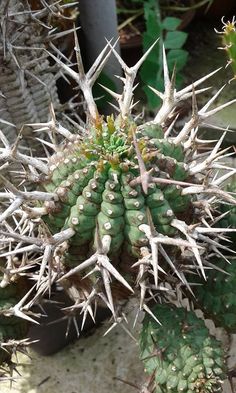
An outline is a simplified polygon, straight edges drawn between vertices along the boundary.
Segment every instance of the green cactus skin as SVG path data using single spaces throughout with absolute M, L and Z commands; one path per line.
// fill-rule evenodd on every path
M 28 323 L 23 319 L 13 316 L 6 316 L 8 310 L 12 307 L 20 300 L 23 295 L 24 291 L 24 283 L 20 280 L 22 282 L 12 283 L 3 288 L 0 287 L 0 367 L 11 362 L 12 350 L 10 345 L 5 346 L 5 350 L 3 344 L 7 344 L 12 340 L 20 340 L 26 337 L 28 329 Z
M 224 270 L 227 274 L 222 273 L 222 271 L 218 271 L 214 269 L 209 270 L 207 274 L 207 280 L 203 285 L 193 286 L 192 288 L 196 297 L 197 304 L 201 307 L 207 317 L 210 317 L 214 322 L 217 327 L 222 327 L 229 333 L 236 333 L 236 259 L 232 258 L 229 263 L 222 259 L 214 261 L 217 267 Z M 202 281 L 200 278 L 195 280 L 202 285 Z
M 108 235 L 112 237 L 110 255 L 118 256 L 124 251 L 134 257 L 140 256 L 139 248 L 148 244 L 144 233 L 139 229 L 139 225 L 147 223 L 147 209 L 149 209 L 154 224 L 158 232 L 169 236 L 174 235 L 176 231 L 171 225 L 172 218 L 179 217 L 191 204 L 190 196 L 181 196 L 182 188 L 175 184 L 158 186 L 153 183 L 149 186 L 147 196 L 142 190 L 141 185 L 129 186 L 130 182 L 139 176 L 139 169 L 135 151 L 131 144 L 132 132 L 134 128 L 134 123 L 127 121 L 119 125 L 119 120 L 115 122 L 109 117 L 107 123 L 99 122 L 91 131 L 91 136 L 88 141 L 84 142 L 79 141 L 66 147 L 60 155 L 52 157 L 51 171 L 48 181 L 43 185 L 47 191 L 53 191 L 57 193 L 59 200 L 57 204 L 45 203 L 49 214 L 43 218 L 53 233 L 71 227 L 77 232 L 69 242 L 70 246 L 64 262 L 69 266 L 76 266 L 88 256 L 89 249 L 95 243 L 94 232 L 97 224 L 100 236 Z M 176 146 L 163 138 L 163 132 L 160 127 L 150 126 L 137 134 L 139 147 L 148 170 L 152 169 L 157 175 L 161 174 L 164 179 L 170 177 L 175 180 L 188 180 L 188 169 L 184 161 L 184 154 L 181 146 Z
M 158 305 L 152 310 L 155 316 L 161 321 L 162 325 L 160 325 L 151 317 L 146 315 L 144 319 L 143 326 L 140 336 L 140 354 L 145 366 L 145 370 L 149 374 L 155 373 L 156 386 L 155 393 L 175 392 L 186 392 L 191 393 L 202 392 L 214 392 L 221 388 L 222 381 L 225 377 L 225 371 L 224 354 L 219 341 L 209 335 L 209 332 L 205 325 L 203 320 L 197 318 L 195 314 L 191 311 L 165 304 L 166 305 Z
M 234 18 L 231 22 L 229 21 L 225 23 L 224 24 L 222 34 L 222 40 L 224 47 L 222 47 L 226 50 L 230 65 L 231 65 L 234 75 L 233 79 L 235 79 L 236 77 L 236 33 L 235 22 Z
M 223 217 L 217 224 L 219 226 L 223 228 L 227 228 L 236 229 L 236 206 L 228 204 L 220 204 L 220 209 L 221 213 L 225 213 L 228 212 L 228 214 Z M 232 232 L 232 233 L 227 234 L 227 236 L 232 243 L 230 244 L 230 248 L 235 251 L 236 247 L 236 233 Z M 229 184 L 227 185 L 226 189 L 227 191 L 232 193 L 236 193 L 236 181 L 234 180 Z

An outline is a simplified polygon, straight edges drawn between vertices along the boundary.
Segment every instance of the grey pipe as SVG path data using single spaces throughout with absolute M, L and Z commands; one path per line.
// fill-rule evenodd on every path
M 86 53 L 85 53 L 87 64 L 91 65 L 106 44 L 106 39 L 114 38 L 115 41 L 119 37 L 117 26 L 117 21 L 116 4 L 115 0 L 80 0 L 79 4 L 80 18 L 81 26 L 84 34 Z M 120 80 L 113 75 L 122 75 L 121 68 L 115 57 L 111 55 L 104 69 L 104 71 L 108 77 L 112 80 L 119 90 L 120 85 Z M 119 42 L 116 47 L 116 50 L 120 53 Z

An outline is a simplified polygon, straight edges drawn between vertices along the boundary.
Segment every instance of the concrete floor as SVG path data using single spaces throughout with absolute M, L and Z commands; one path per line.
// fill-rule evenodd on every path
M 144 379 L 144 375 L 142 364 L 138 358 L 138 345 L 130 336 L 119 327 L 114 328 L 107 336 L 103 336 L 109 326 L 108 321 L 103 327 L 98 328 L 94 334 L 86 338 L 79 339 L 54 355 L 46 357 L 37 354 L 31 350 L 29 353 L 32 358 L 30 359 L 20 354 L 18 361 L 23 364 L 18 369 L 21 375 L 21 377 L 14 373 L 16 380 L 10 389 L 9 382 L 1 382 L 0 393 L 97 393 L 99 392 L 128 393 L 136 390 L 124 383 L 117 380 L 116 377 L 139 385 Z M 136 338 L 138 337 L 139 325 L 132 332 Z
M 15 381 L 10 389 L 9 382 L 1 382 L 0 393 L 107 393 L 131 393 L 137 391 L 135 388 L 116 379 L 120 378 L 139 386 L 145 381 L 145 376 L 142 365 L 138 358 L 138 348 L 137 343 L 130 338 L 130 336 L 119 327 L 115 328 L 105 338 L 103 335 L 109 325 L 105 325 L 96 330 L 94 334 L 86 338 L 82 338 L 71 344 L 56 354 L 48 357 L 41 356 L 32 351 L 28 351 L 32 359 L 27 358 L 26 356 L 20 355 L 18 361 L 22 364 L 18 367 L 21 377 L 14 372 Z M 236 365 L 236 335 L 234 335 L 231 348 L 229 354 L 229 367 L 233 369 Z M 212 322 L 209 320 L 207 324 L 212 334 L 213 332 L 218 338 L 226 342 L 226 338 L 220 329 L 215 329 Z M 223 393 L 232 393 L 230 385 L 227 380 L 224 384 Z M 136 329 L 132 332 L 137 339 L 140 325 L 138 324 Z

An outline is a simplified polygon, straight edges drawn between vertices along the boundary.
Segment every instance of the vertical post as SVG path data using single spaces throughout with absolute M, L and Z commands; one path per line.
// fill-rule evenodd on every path
M 116 0 L 79 0 L 80 22 L 84 36 L 84 42 L 86 50 L 85 54 L 87 65 L 90 66 L 94 61 L 106 44 L 106 39 L 114 38 L 114 42 L 118 37 L 116 5 Z M 115 85 L 118 90 L 121 85 L 120 80 L 113 75 L 122 75 L 121 68 L 115 57 L 111 55 L 104 69 L 106 75 Z M 118 41 L 116 49 L 120 53 L 119 43 Z

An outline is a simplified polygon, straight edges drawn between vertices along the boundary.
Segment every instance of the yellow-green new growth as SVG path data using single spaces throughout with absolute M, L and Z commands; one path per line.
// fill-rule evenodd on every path
M 225 50 L 227 54 L 228 59 L 228 63 L 232 68 L 234 75 L 232 79 L 236 79 L 236 32 L 235 21 L 235 17 L 233 17 L 232 21 L 230 21 L 224 22 L 223 18 L 222 17 L 223 27 L 222 32 L 217 32 L 221 34 L 221 36 L 223 47 L 219 49 L 221 49 Z

